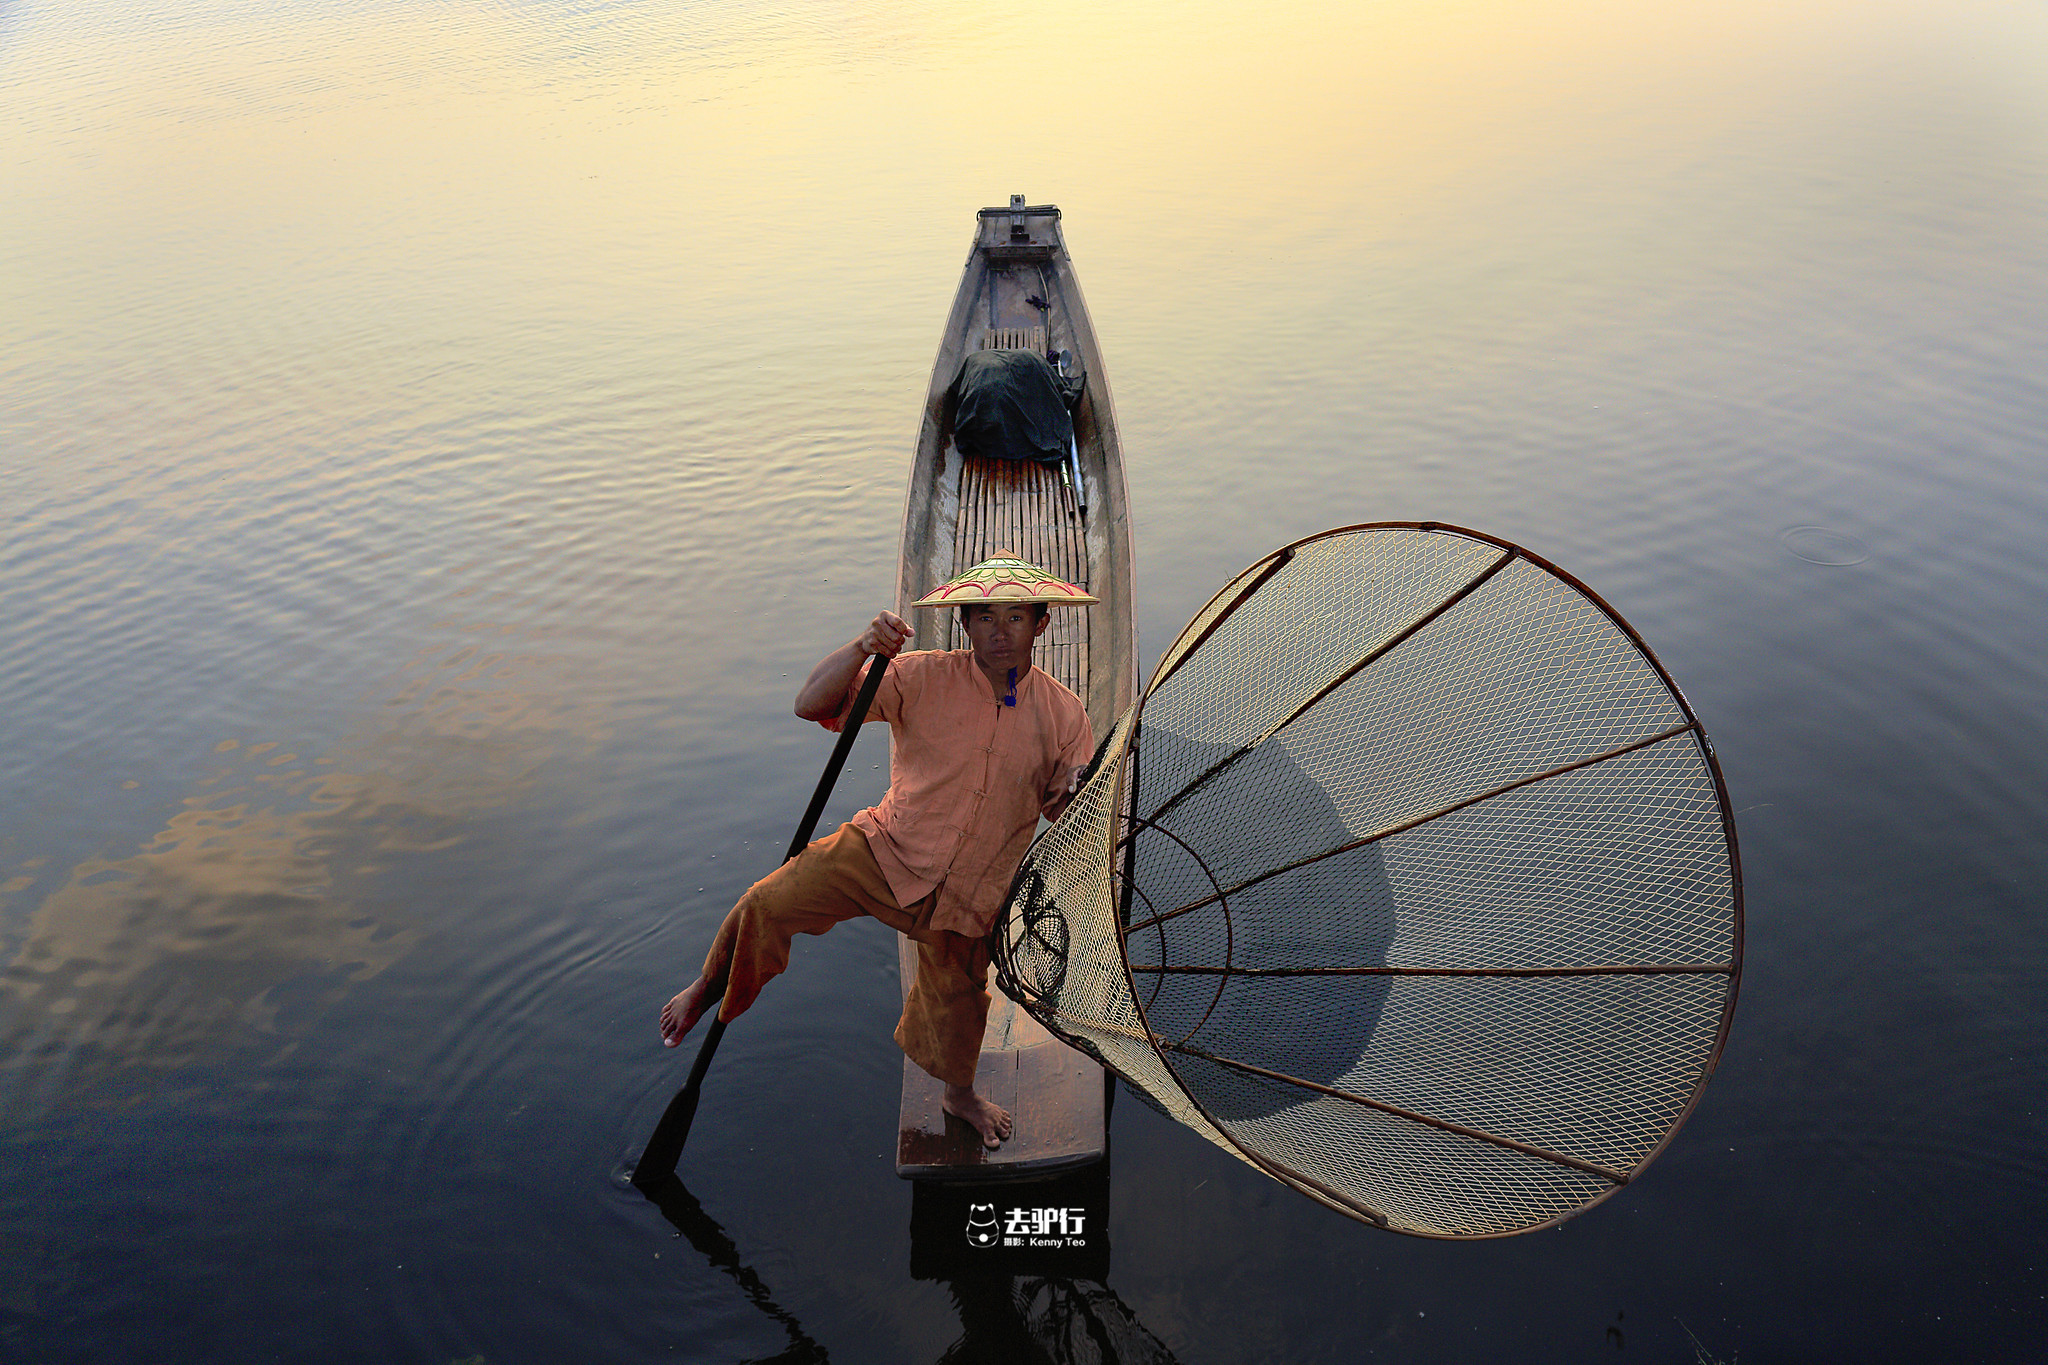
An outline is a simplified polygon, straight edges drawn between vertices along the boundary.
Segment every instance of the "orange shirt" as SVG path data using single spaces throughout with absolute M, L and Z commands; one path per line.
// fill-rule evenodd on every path
M 940 892 L 930 927 L 978 937 L 987 934 L 1006 899 L 1010 883 L 1036 829 L 1040 804 L 1062 770 L 1085 764 L 1093 754 L 1093 740 L 1084 704 L 1058 680 L 1032 666 L 1017 683 L 1015 707 L 1005 705 L 966 650 L 906 652 L 892 659 L 866 719 L 892 725 L 891 784 L 881 803 L 856 814 L 850 822 L 863 831 L 898 903 L 909 908 L 936 889 Z M 866 669 L 857 671 L 836 719 L 822 723 L 828 730 L 840 730 Z

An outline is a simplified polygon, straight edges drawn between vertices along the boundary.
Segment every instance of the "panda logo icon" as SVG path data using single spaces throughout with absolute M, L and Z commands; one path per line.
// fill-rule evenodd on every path
M 966 1229 L 966 1236 L 970 1245 L 985 1248 L 995 1246 L 999 1240 L 998 1227 L 993 1204 L 970 1204 Z

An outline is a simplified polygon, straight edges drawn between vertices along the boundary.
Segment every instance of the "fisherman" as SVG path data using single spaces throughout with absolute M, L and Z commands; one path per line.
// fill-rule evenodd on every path
M 952 579 L 915 607 L 958 607 L 970 650 L 901 652 L 913 629 L 892 611 L 880 612 L 858 638 L 820 660 L 796 696 L 795 714 L 837 733 L 850 712 L 869 655 L 891 659 L 865 720 L 892 726 L 890 787 L 882 799 L 751 887 L 723 921 L 697 978 L 660 1011 L 661 1036 L 676 1047 L 725 986 L 719 1018 L 729 1021 L 751 1006 L 766 981 L 786 968 L 793 934 L 822 934 L 841 921 L 870 914 L 915 941 L 919 967 L 894 1036 L 906 1056 L 944 1084 L 943 1108 L 973 1126 L 989 1149 L 1012 1135 L 1012 1115 L 973 1089 L 990 1000 L 986 987 L 991 929 L 1040 818 L 1057 819 L 1076 790 L 1094 745 L 1085 708 L 1072 691 L 1031 663 L 1033 644 L 1048 630 L 1051 604 L 1090 605 L 1097 599 L 1020 558 L 999 555 Z

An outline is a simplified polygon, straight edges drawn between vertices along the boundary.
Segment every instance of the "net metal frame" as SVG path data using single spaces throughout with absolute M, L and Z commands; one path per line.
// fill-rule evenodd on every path
M 1525 548 L 1475 530 L 1436 522 L 1375 522 L 1327 530 L 1264 555 L 1219 590 L 1166 651 L 1142 695 L 1104 738 L 1081 791 L 1025 855 L 993 939 L 1002 987 L 1052 1032 L 1122 1076 L 1146 1102 L 1272 1177 L 1344 1214 L 1396 1232 L 1443 1239 L 1496 1238 L 1551 1227 L 1603 1201 L 1641 1174 L 1691 1114 L 1725 1047 L 1741 980 L 1743 887 L 1731 803 L 1705 727 L 1640 634 L 1587 585 Z

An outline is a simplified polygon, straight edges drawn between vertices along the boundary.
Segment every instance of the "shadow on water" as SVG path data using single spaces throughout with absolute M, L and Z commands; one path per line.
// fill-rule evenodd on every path
M 1326 975 L 1258 976 L 1258 970 L 1384 965 L 1398 926 L 1393 892 L 1377 845 L 1366 845 L 1224 895 L 1226 888 L 1348 843 L 1357 837 L 1325 791 L 1279 740 L 1244 751 L 1155 728 L 1144 733 L 1137 799 L 1142 818 L 1132 878 L 1138 893 L 1130 915 L 1135 926 L 1127 945 L 1138 996 L 1152 1030 L 1170 1040 L 1326 1085 L 1335 1085 L 1359 1063 L 1371 1041 L 1392 983 L 1386 977 Z M 1226 1077 L 1202 1093 L 1202 1103 L 1216 1119 L 1231 1121 L 1267 1116 L 1295 1100 L 1283 1091 Z

